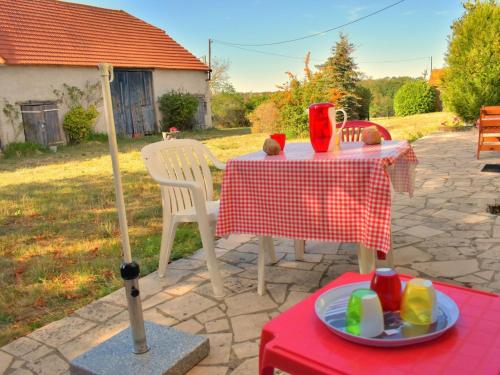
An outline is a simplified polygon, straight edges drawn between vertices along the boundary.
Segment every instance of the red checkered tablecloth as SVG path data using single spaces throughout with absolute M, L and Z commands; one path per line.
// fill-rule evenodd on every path
M 231 160 L 227 163 L 221 191 L 219 216 L 216 231 L 217 236 L 224 237 L 232 233 L 242 233 L 266 236 L 337 242 L 358 242 L 369 248 L 388 253 L 391 243 L 391 181 L 395 192 L 413 193 L 415 168 L 417 160 L 412 148 L 406 141 L 385 141 L 380 145 L 367 146 L 360 142 L 343 143 L 341 152 L 334 153 L 315 153 L 309 143 L 288 143 L 283 154 L 268 157 L 263 151 L 242 156 Z

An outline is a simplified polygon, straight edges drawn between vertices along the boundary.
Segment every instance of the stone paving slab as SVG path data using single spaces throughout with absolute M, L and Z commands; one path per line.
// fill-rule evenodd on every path
M 210 339 L 211 354 L 187 375 L 257 375 L 259 334 L 263 324 L 343 273 L 358 270 L 355 244 L 307 241 L 305 261 L 297 262 L 294 258 L 293 239 L 274 239 L 279 262 L 266 267 L 267 295 L 262 297 L 256 294 L 256 266 L 258 247 L 257 239 L 249 235 L 235 235 L 217 241 L 217 256 L 221 265 L 226 295 L 222 300 L 214 298 L 201 249 L 190 257 L 170 263 L 165 279 L 155 272 L 142 278 L 140 284 L 145 318 L 156 323 L 203 335 Z M 487 291 L 500 292 L 500 217 L 486 213 L 488 204 L 500 204 L 500 174 L 479 172 L 485 163 L 500 163 L 500 153 L 482 153 L 480 162 L 475 159 L 476 132 L 445 133 L 426 137 L 413 144 L 420 162 L 417 168 L 415 197 L 394 194 L 392 212 L 394 258 L 397 271 L 415 276 L 421 276 Z M 28 335 L 0 348 L 0 374 L 68 374 L 68 361 L 129 326 L 124 291 L 121 289 L 84 307 L 65 319 L 50 324 Z

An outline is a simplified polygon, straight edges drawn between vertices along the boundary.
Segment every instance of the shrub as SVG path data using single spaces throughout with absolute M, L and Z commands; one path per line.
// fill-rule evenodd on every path
M 194 116 L 199 104 L 197 97 L 191 94 L 175 91 L 171 91 L 158 98 L 159 108 L 162 115 L 161 125 L 163 131 L 168 131 L 169 128 L 174 126 L 180 130 L 191 130 L 195 123 Z
M 89 142 L 107 143 L 108 141 L 108 135 L 104 133 L 97 133 L 93 132 L 87 136 L 86 141 Z
M 445 106 L 457 114 L 460 118 L 469 123 L 474 123 L 479 116 L 479 110 L 482 105 L 500 105 L 500 6 L 493 1 L 474 2 L 468 2 L 464 4 L 466 11 L 463 17 L 454 22 L 452 26 L 452 34 L 449 39 L 448 52 L 446 58 L 447 67 L 442 78 L 443 99 Z
M 385 78 L 375 79 L 365 79 L 360 82 L 360 85 L 367 88 L 371 91 L 372 95 L 370 103 L 370 116 L 375 117 L 385 117 L 394 116 L 393 100 L 397 90 L 407 82 L 413 80 L 411 77 L 386 77 Z
M 287 105 L 281 108 L 281 119 L 283 129 L 287 136 L 291 138 L 296 137 L 305 136 L 309 133 L 309 129 L 308 110 L 301 106 Z
M 67 134 L 71 144 L 75 144 L 80 143 L 86 139 L 91 133 L 97 117 L 99 113 L 94 105 L 90 105 L 87 109 L 80 105 L 72 108 L 65 115 L 63 123 L 63 127 Z
M 244 101 L 243 95 L 235 92 L 222 92 L 212 96 L 212 112 L 214 124 L 216 127 L 223 128 L 232 128 L 236 127 L 249 126 L 250 124 L 246 116 L 246 107 Z
M 258 105 L 250 115 L 248 116 L 251 124 L 251 128 L 253 133 L 263 133 L 261 132 L 270 133 L 278 132 L 281 130 L 279 124 L 280 116 L 279 111 L 276 105 L 273 101 L 269 100 Z
M 259 93 L 247 93 L 243 94 L 247 114 L 248 114 L 254 111 L 258 106 L 264 102 L 265 102 L 271 98 L 271 93 L 266 92 L 263 92 Z
M 14 142 L 16 143 L 10 143 L 4 148 L 3 153 L 5 158 L 9 158 L 25 156 L 29 156 L 37 154 L 44 153 L 48 152 L 48 148 L 42 145 L 29 142 L 20 143 Z
M 424 113 L 433 112 L 435 109 L 435 103 L 436 103 L 434 90 L 426 81 L 418 79 L 408 82 L 401 87 L 396 93 L 394 100 L 394 109 L 397 116 L 405 116 Z

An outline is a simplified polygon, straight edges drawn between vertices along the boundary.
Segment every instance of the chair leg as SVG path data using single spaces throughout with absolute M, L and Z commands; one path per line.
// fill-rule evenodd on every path
M 266 236 L 263 239 L 265 253 L 267 254 L 268 260 L 270 264 L 273 264 L 277 262 L 276 255 L 274 245 L 272 237 Z
M 294 240 L 295 254 L 295 260 L 302 260 L 304 259 L 305 245 L 305 240 L 297 239 Z
M 162 232 L 162 236 L 161 243 L 159 264 L 158 271 L 159 277 L 165 277 L 166 270 L 170 257 L 171 251 L 175 237 L 177 225 L 177 223 L 172 220 L 167 221 L 169 222 L 164 222 Z
M 213 237 L 215 238 L 216 228 L 216 221 L 212 221 L 209 223 L 210 227 L 210 231 Z
M 259 250 L 258 261 L 257 290 L 258 295 L 265 295 L 265 266 L 266 238 L 270 237 L 264 237 L 260 236 L 259 239 Z
M 200 232 L 208 270 L 215 298 L 222 298 L 224 295 L 224 291 L 222 279 L 219 270 L 217 263 L 216 254 L 215 255 L 214 237 L 212 234 L 210 224 L 207 220 L 200 220 L 198 223 Z
M 480 158 L 481 141 L 481 131 L 479 128 L 478 132 L 478 134 L 479 132 L 478 137 L 477 152 L 476 153 L 477 160 L 481 159 Z
M 360 274 L 367 274 L 375 270 L 375 265 L 376 251 L 367 248 L 361 244 L 359 244 L 358 251 L 358 262 L 359 266 Z

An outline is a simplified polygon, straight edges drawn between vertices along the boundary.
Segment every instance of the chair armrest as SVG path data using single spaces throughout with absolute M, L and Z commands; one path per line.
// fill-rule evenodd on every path
M 221 170 L 225 170 L 226 168 L 226 163 L 224 163 L 217 159 L 213 153 L 203 144 L 202 145 L 203 147 L 207 156 L 217 169 Z
M 198 189 L 200 188 L 198 184 L 194 181 L 188 181 L 174 180 L 165 178 L 158 176 L 152 178 L 158 183 L 163 186 L 168 186 L 180 188 L 194 189 Z
M 200 215 L 200 221 L 204 221 L 208 226 L 208 215 L 205 196 L 204 197 L 203 188 L 199 184 L 194 181 L 182 181 L 163 178 L 158 176 L 157 178 L 153 177 L 154 180 L 162 186 L 169 186 L 179 188 L 185 188 L 189 189 L 192 195 L 194 205 L 197 215 Z

